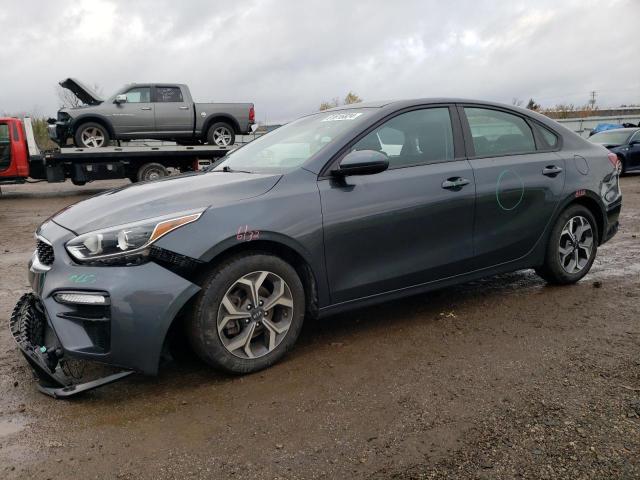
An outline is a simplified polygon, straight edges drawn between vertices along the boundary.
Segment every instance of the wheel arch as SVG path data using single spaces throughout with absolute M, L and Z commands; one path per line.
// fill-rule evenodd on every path
M 224 242 L 224 246 L 215 253 L 207 262 L 207 270 L 231 257 L 245 253 L 265 253 L 277 256 L 291 265 L 296 271 L 302 281 L 305 293 L 306 313 L 315 318 L 318 314 L 318 277 L 312 266 L 309 256 L 293 241 L 281 235 L 261 231 L 259 240 L 243 241 L 239 242 L 235 237 Z
M 239 124 L 236 119 L 229 115 L 221 114 L 215 114 L 206 120 L 203 126 L 201 133 L 201 137 L 206 140 L 210 126 L 217 122 L 225 122 L 230 124 L 234 130 L 234 132 L 236 135 L 240 134 L 240 128 Z
M 572 194 L 569 198 L 566 199 L 561 208 L 559 208 L 553 224 L 561 214 L 568 208 L 573 205 L 581 205 L 587 208 L 591 212 L 595 219 L 597 224 L 597 234 L 598 244 L 601 244 L 605 232 L 606 222 L 606 214 L 601 202 L 593 192 L 589 191 L 584 191 L 584 193 L 580 195 L 577 193 Z
M 116 139 L 114 131 L 110 121 L 104 117 L 100 115 L 92 114 L 87 114 L 82 116 L 75 118 L 71 127 L 72 135 L 75 136 L 79 127 L 84 124 L 92 122 L 97 123 L 101 125 L 106 128 L 108 132 L 111 139 Z

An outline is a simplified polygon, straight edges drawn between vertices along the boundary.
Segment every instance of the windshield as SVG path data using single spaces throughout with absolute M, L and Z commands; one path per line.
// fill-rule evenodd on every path
M 370 113 L 371 109 L 362 108 L 356 109 L 341 110 L 336 112 L 323 112 L 298 119 L 275 130 L 228 154 L 215 170 L 227 169 L 254 172 L 283 172 L 300 166 L 313 155 L 331 143 L 339 136 L 362 122 Z
M 626 144 L 629 138 L 634 132 L 630 132 L 627 130 L 608 130 L 610 131 L 601 132 L 596 134 L 589 138 L 590 141 L 601 144 L 620 145 Z

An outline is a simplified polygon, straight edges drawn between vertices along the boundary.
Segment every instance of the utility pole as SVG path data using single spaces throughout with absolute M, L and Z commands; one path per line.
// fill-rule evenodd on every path
M 588 102 L 592 110 L 593 109 L 595 108 L 597 92 L 595 90 L 590 92 L 590 98 L 589 102 Z

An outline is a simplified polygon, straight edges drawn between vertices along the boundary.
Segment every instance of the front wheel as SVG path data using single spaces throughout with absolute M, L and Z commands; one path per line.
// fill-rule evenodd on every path
M 250 253 L 236 256 L 214 269 L 205 282 L 199 294 L 188 319 L 188 337 L 198 356 L 211 366 L 230 373 L 250 373 L 270 366 L 283 357 L 296 341 L 303 323 L 305 311 L 305 297 L 302 283 L 294 268 L 278 257 L 262 253 Z
M 108 131 L 103 125 L 93 122 L 88 122 L 80 125 L 76 130 L 74 137 L 75 145 L 80 148 L 100 148 L 109 146 L 110 138 Z
M 207 133 L 207 144 L 223 147 L 226 147 L 234 144 L 235 140 L 235 133 L 232 126 L 225 122 L 217 122 L 211 125 Z
M 577 282 L 588 273 L 596 257 L 598 240 L 597 224 L 593 215 L 587 208 L 581 205 L 573 205 L 565 210 L 556 221 L 548 241 L 544 265 L 535 271 L 549 283 L 558 284 L 569 284 Z

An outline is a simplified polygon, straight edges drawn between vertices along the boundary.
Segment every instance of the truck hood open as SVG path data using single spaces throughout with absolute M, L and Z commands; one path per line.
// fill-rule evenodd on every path
M 220 172 L 209 172 L 181 175 L 156 181 L 127 186 L 105 192 L 73 205 L 57 213 L 51 220 L 78 235 L 101 229 L 156 217 L 206 208 L 213 205 L 217 207 L 245 199 L 262 195 L 274 187 L 280 178 L 281 174 L 259 174 Z
M 68 78 L 58 83 L 60 86 L 71 91 L 79 100 L 88 105 L 100 105 L 104 100 L 94 91 L 75 78 Z

